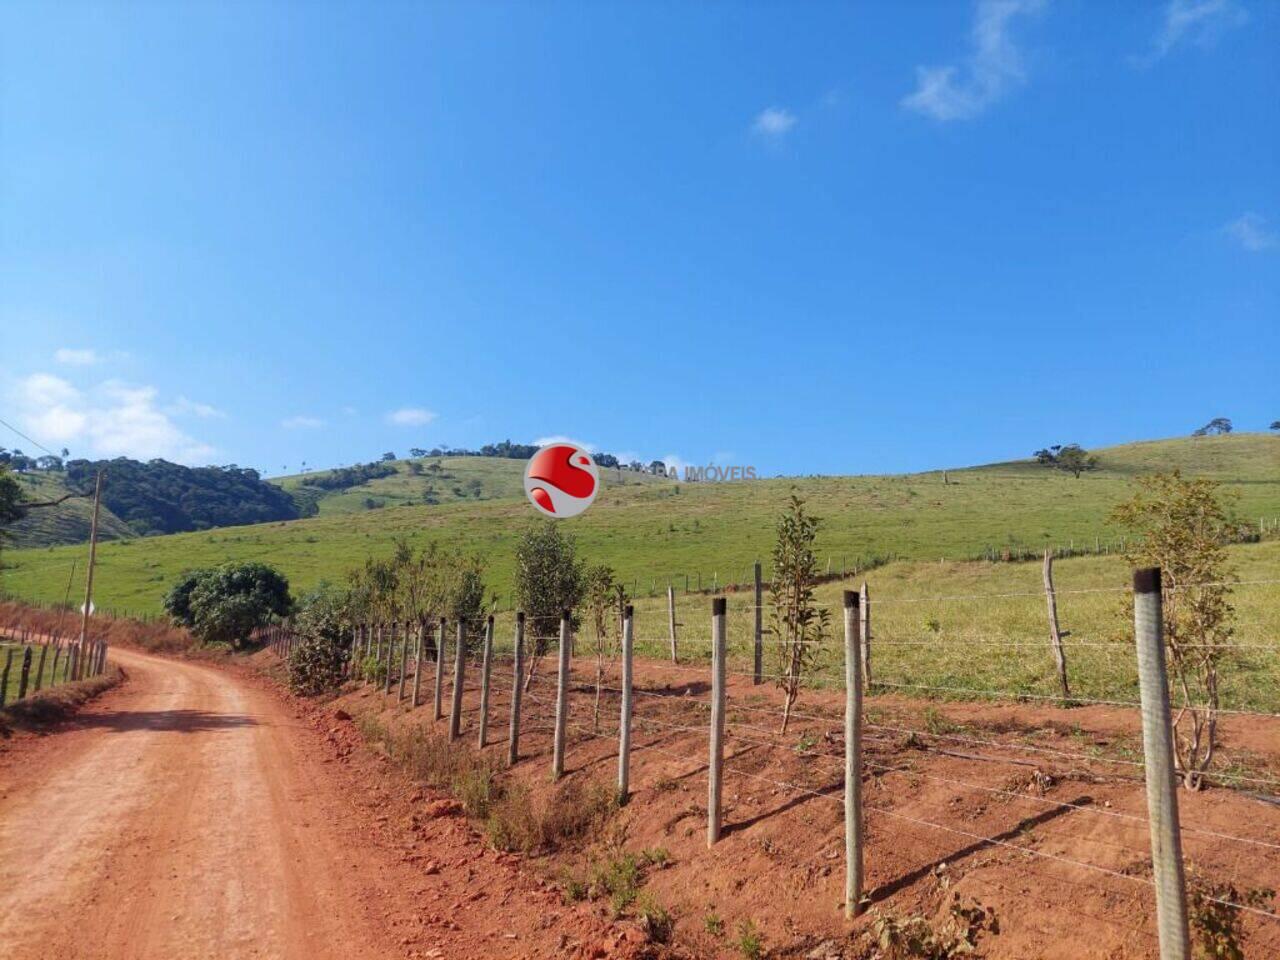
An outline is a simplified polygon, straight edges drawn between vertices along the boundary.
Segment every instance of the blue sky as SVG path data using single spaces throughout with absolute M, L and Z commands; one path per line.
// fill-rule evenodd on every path
M 4 4 L 0 23 L 0 416 L 45 445 L 83 456 L 126 455 L 292 469 L 364 460 L 389 450 L 568 435 L 606 450 L 692 463 L 749 463 L 767 474 L 903 471 L 1023 456 L 1050 442 L 1097 444 L 1186 433 L 1216 415 L 1259 430 L 1280 415 L 1280 6 L 1245 0 L 1188 0 L 1125 4 L 1008 0 L 965 4 Z M 0 445 L 33 448 L 5 432 Z

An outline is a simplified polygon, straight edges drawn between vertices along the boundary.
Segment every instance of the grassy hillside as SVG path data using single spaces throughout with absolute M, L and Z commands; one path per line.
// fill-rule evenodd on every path
M 1118 536 L 1105 520 L 1112 506 L 1131 493 L 1133 477 L 1145 471 L 1174 468 L 1220 480 L 1243 518 L 1280 517 L 1280 439 L 1258 434 L 1135 443 L 1099 450 L 1100 469 L 1079 478 L 1025 461 L 947 471 L 911 475 L 795 478 L 718 484 L 687 484 L 623 474 L 624 484 L 611 471 L 594 506 L 582 516 L 565 522 L 590 560 L 609 563 L 644 594 L 667 583 L 744 581 L 755 558 L 768 559 L 776 514 L 794 488 L 825 522 L 818 547 L 834 571 L 866 565 L 872 558 L 929 561 L 969 559 L 991 552 L 1038 550 L 1048 545 L 1092 548 Z M 412 489 L 423 480 L 404 473 L 381 481 L 391 494 L 402 484 L 402 506 L 352 510 L 349 493 L 320 501 L 320 516 L 304 520 L 109 543 L 101 549 L 97 591 L 101 606 L 155 611 L 168 584 L 182 569 L 234 559 L 259 559 L 277 565 L 303 590 L 323 579 L 336 580 L 371 553 L 385 554 L 399 536 L 419 544 L 432 537 L 479 552 L 489 558 L 491 585 L 503 595 L 509 591 L 514 538 L 536 515 L 518 491 L 523 462 L 467 458 L 445 461 L 444 469 L 465 482 L 475 470 L 493 499 L 455 498 L 435 506 L 412 505 Z M 17 596 L 53 600 L 61 597 L 73 557 L 83 557 L 84 547 L 5 551 L 2 589 Z
M 523 474 L 528 461 L 488 457 L 434 457 L 415 460 L 389 461 L 396 471 L 394 475 L 372 480 L 344 490 L 326 490 L 310 484 L 333 471 L 321 471 L 270 479 L 294 496 L 299 503 L 316 503 L 319 516 L 359 513 L 374 509 L 427 505 L 428 493 L 441 506 L 454 503 L 523 498 Z M 663 483 L 659 478 L 623 471 L 606 471 L 605 481 L 610 487 Z
M 8 546 L 18 548 L 87 542 L 90 533 L 92 512 L 92 498 L 76 497 L 52 507 L 32 510 L 24 518 L 8 528 Z M 15 475 L 29 500 L 48 501 L 68 493 L 63 474 L 33 472 Z M 109 510 L 104 508 L 100 513 L 99 524 L 100 537 L 104 539 L 128 538 L 134 536 L 133 531 Z

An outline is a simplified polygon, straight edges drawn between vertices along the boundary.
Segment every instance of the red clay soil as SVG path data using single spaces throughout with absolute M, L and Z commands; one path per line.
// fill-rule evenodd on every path
M 922 704 L 895 697 L 872 697 L 864 783 L 869 838 L 865 859 L 872 907 L 904 918 L 919 915 L 941 927 L 954 896 L 995 909 L 1001 933 L 980 939 L 981 954 L 992 958 L 1119 959 L 1157 957 L 1148 831 L 1136 711 L 1013 704 Z M 638 663 L 631 802 L 619 812 L 613 831 L 630 851 L 663 848 L 671 862 L 649 875 L 645 889 L 676 918 L 676 942 L 697 956 L 739 956 L 738 931 L 743 920 L 754 923 L 770 956 L 873 957 L 870 916 L 847 925 L 839 912 L 843 887 L 842 698 L 828 691 L 806 691 L 786 738 L 777 737 L 777 692 L 736 676 L 730 681 L 724 837 L 712 850 L 705 843 L 708 670 Z M 1247 890 L 1278 885 L 1280 878 L 1280 724 L 1258 718 L 1231 718 L 1224 723 L 1224 756 L 1250 763 L 1235 770 L 1237 788 L 1180 793 L 1186 860 L 1197 874 Z M 618 699 L 606 689 L 596 734 L 592 668 L 583 663 L 571 694 L 567 776 L 612 784 L 616 768 Z M 554 677 L 537 678 L 527 700 L 521 761 L 512 772 L 538 799 L 547 795 Z M 431 723 L 429 705 L 414 711 L 366 687 L 338 701 L 348 712 L 375 714 L 392 727 Z M 1244 913 L 1247 957 L 1280 957 L 1280 921 Z M 493 701 L 491 750 L 505 756 L 511 665 L 500 662 Z M 474 735 L 478 697 L 469 683 L 464 714 L 468 740 Z M 549 877 L 566 871 L 564 856 L 532 861 Z M 569 860 L 571 872 L 583 877 L 596 848 Z
M 353 749 L 355 733 L 326 713 L 294 709 L 281 696 L 233 672 L 116 649 L 110 657 L 126 669 L 130 681 L 86 707 L 55 736 L 17 736 L 0 747 L 0 955 L 8 960 L 68 958 L 270 958 L 521 957 L 635 952 L 643 938 L 635 926 L 599 919 L 585 906 L 563 907 L 559 894 L 518 869 L 514 858 L 487 850 L 450 803 L 418 789 L 371 752 Z
M 377 750 L 366 749 L 349 716 L 372 715 L 393 728 L 442 727 L 429 714 L 362 686 L 325 705 L 299 703 L 243 672 L 113 650 L 131 681 L 97 700 L 55 736 L 15 738 L 0 747 L 0 956 L 7 958 L 447 957 L 624 956 L 653 951 L 634 922 L 610 919 L 604 902 L 566 906 L 551 877 L 582 875 L 601 848 L 524 858 L 494 852 L 445 797 L 416 786 Z M 935 705 L 874 697 L 867 736 L 868 886 L 875 909 L 940 922 L 953 894 L 995 909 L 1001 933 L 981 939 L 981 955 L 997 958 L 1143 958 L 1156 956 L 1145 807 L 1139 767 L 1095 760 L 1094 754 L 1133 761 L 1138 718 L 1124 711 L 982 704 Z M 840 916 L 843 833 L 839 696 L 806 691 L 787 737 L 776 737 L 776 696 L 737 677 L 731 682 L 724 838 L 710 851 L 705 845 L 707 672 L 640 664 L 630 802 L 617 813 L 608 833 L 629 851 L 664 849 L 670 862 L 648 873 L 645 889 L 676 919 L 674 955 L 736 956 L 740 922 L 754 922 L 769 956 L 873 957 L 868 916 L 847 925 Z M 1275 886 L 1280 874 L 1280 807 L 1246 793 L 1274 794 L 1280 781 L 1280 727 L 1231 719 L 1224 734 L 1241 787 L 1181 794 L 1186 855 L 1199 872 L 1241 887 Z M 526 700 L 521 762 L 508 775 L 526 784 L 535 803 L 576 780 L 612 784 L 616 768 L 617 694 L 605 691 L 598 734 L 586 671 L 573 690 L 566 780 L 548 782 L 552 677 L 540 675 Z M 510 664 L 497 664 L 489 751 L 505 757 Z M 1280 957 L 1280 922 L 1246 915 L 1246 957 Z M 464 717 L 467 739 L 474 736 L 478 698 L 469 683 Z

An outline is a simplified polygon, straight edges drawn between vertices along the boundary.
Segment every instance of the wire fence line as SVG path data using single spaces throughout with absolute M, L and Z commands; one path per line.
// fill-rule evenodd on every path
M 858 686 L 870 698 L 851 715 L 850 687 L 833 675 L 819 697 L 845 695 L 845 708 L 791 710 L 792 721 L 817 725 L 815 742 L 789 743 L 759 718 L 779 716 L 766 682 L 787 679 L 786 673 L 727 669 L 730 657 L 789 647 L 783 638 L 761 635 L 755 604 L 741 604 L 730 617 L 724 599 L 715 601 L 707 636 L 684 628 L 678 642 L 684 658 L 665 663 L 670 637 L 634 633 L 635 614 L 628 608 L 624 632 L 601 641 L 561 617 L 483 617 L 458 624 L 356 625 L 346 668 L 351 680 L 380 683 L 386 696 L 417 706 L 417 677 L 460 692 L 451 698 L 450 732 L 500 718 L 484 714 L 503 708 L 516 715 L 518 688 L 528 717 L 511 725 L 510 754 L 520 762 L 552 755 L 554 777 L 564 775 L 564 756 L 593 741 L 625 765 L 629 753 L 668 755 L 709 780 L 708 824 L 719 820 L 717 785 L 728 775 L 846 806 L 865 778 L 908 777 L 955 797 L 993 797 L 1012 804 L 1115 824 L 1124 831 L 1112 837 L 1051 832 L 1055 843 L 1083 846 L 1083 857 L 1031 847 L 998 828 L 976 829 L 926 815 L 878 804 L 860 807 L 863 816 L 891 818 L 929 832 L 1008 850 L 1037 863 L 1055 863 L 1157 889 L 1161 944 L 1178 934 L 1164 920 L 1168 868 L 1140 834 L 1167 828 L 1168 810 L 1150 805 L 1146 814 L 1048 794 L 1054 786 L 1078 776 L 1128 789 L 1166 774 L 1145 759 L 1109 756 L 952 730 L 920 729 L 918 724 L 879 720 L 873 713 L 905 705 L 882 695 L 902 691 L 1000 702 L 1023 701 L 1069 712 L 1090 705 L 1146 716 L 1150 694 L 1130 643 L 1075 639 L 1068 648 L 1080 654 L 1095 648 L 1123 665 L 1135 698 L 1042 693 L 1016 684 L 984 686 L 859 675 Z M 1046 641 L 964 636 L 937 641 L 875 632 L 850 639 L 847 615 L 845 645 L 827 644 L 833 669 L 843 659 L 847 674 L 865 639 L 882 663 L 892 649 L 924 649 L 945 657 L 948 643 L 974 657 L 1045 658 Z M 1179 818 L 1174 814 L 1174 834 L 1213 856 L 1225 845 L 1238 849 L 1233 869 L 1267 877 L 1280 868 L 1275 833 L 1255 835 Z M 1033 767 L 1037 776 L 1026 789 L 956 773 L 951 769 L 996 762 Z M 1280 783 L 1267 769 L 1211 771 L 1209 783 L 1275 787 Z M 1280 718 L 1273 710 L 1224 705 L 1220 714 L 1266 723 Z M 1268 922 L 1279 919 L 1273 911 L 1206 894 L 1203 898 Z M 709 736 L 710 761 L 663 746 Z M 756 770 L 724 759 L 726 742 L 762 758 Z M 1151 875 L 1108 864 L 1120 853 L 1134 861 L 1154 856 Z M 286 657 L 297 638 L 283 625 L 266 638 Z M 872 753 L 860 753 L 850 780 L 849 730 Z M 849 911 L 861 910 L 867 890 L 846 890 Z M 1075 590 L 1082 595 L 1134 593 L 1130 588 Z M 803 779 L 769 773 L 802 763 Z M 905 750 L 919 751 L 927 765 L 901 761 Z M 1280 580 L 1249 580 L 1250 589 L 1269 588 Z M 1241 651 L 1270 648 L 1267 644 L 1228 644 Z M 960 752 L 949 744 L 983 748 L 980 754 Z M 1151 732 L 1145 725 L 1137 735 L 1149 749 Z M 647 734 L 629 747 L 632 727 Z M 405 692 L 410 670 L 415 682 L 412 699 Z M 518 745 L 521 731 L 538 742 Z M 731 647 L 729 624 L 740 628 Z M 1071 764 L 1065 771 L 1052 771 L 1053 764 Z M 641 677 L 632 679 L 632 657 Z

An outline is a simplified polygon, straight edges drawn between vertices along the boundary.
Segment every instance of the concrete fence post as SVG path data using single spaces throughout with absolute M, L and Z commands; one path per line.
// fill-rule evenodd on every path
M 677 638 L 677 628 L 674 586 L 669 585 L 667 592 L 668 618 L 669 638 L 671 659 L 673 663 L 678 663 Z
M 754 585 L 753 661 L 753 684 L 758 685 L 763 682 L 763 595 L 762 564 L 757 560 L 753 565 Z
M 860 913 L 864 875 L 863 856 L 863 824 L 861 786 L 862 720 L 863 695 L 861 626 L 861 597 L 858 591 L 846 590 L 844 596 L 845 668 L 845 791 L 844 798 L 846 875 L 844 913 L 850 919 Z
M 618 773 L 618 798 L 620 803 L 625 803 L 629 796 L 629 769 L 633 704 L 632 686 L 633 682 L 633 605 L 627 605 L 625 609 L 621 642 L 622 669 Z
M 449 727 L 449 740 L 454 741 L 460 736 L 463 695 L 463 687 L 465 679 L 466 637 L 466 622 L 460 618 L 456 625 L 455 656 Z
M 411 705 L 415 710 L 420 704 L 420 695 L 422 671 L 422 658 L 424 642 L 425 624 L 423 620 L 419 619 L 416 629 L 416 637 L 414 663 L 415 665 Z
M 437 721 L 443 718 L 442 690 L 443 686 L 443 660 L 445 653 L 446 629 L 446 617 L 439 618 L 435 655 L 435 667 L 433 697 L 433 719 Z
M 1157 923 L 1161 960 L 1187 960 L 1191 957 L 1173 747 L 1173 735 L 1163 636 L 1161 584 L 1161 570 L 1153 567 L 1136 570 L 1133 577 L 1136 650 L 1139 676 L 1146 786 L 1156 900 Z
M 717 843 L 721 833 L 722 811 L 723 742 L 725 725 L 725 688 L 726 598 L 720 597 L 712 599 L 712 672 L 711 719 L 709 743 L 708 786 L 708 813 L 707 842 L 709 847 Z
M 481 675 L 480 707 L 478 722 L 478 748 L 483 749 L 487 744 L 487 737 L 490 685 L 494 624 L 494 617 L 490 614 L 486 623 L 483 644 Z
M 861 585 L 858 609 L 859 613 L 860 654 L 861 679 L 864 687 L 869 687 L 871 680 L 871 614 L 868 583 L 864 580 Z
M 523 611 L 517 611 L 516 616 L 513 657 L 513 689 L 510 710 L 509 745 L 508 750 L 508 766 L 514 765 L 519 759 L 520 713 L 523 682 L 523 660 L 525 615 Z
M 567 700 L 570 665 L 571 625 L 570 610 L 564 610 L 561 615 L 559 641 L 557 684 L 552 766 L 552 780 L 558 779 L 562 776 L 564 768 L 565 733 L 568 706 Z

